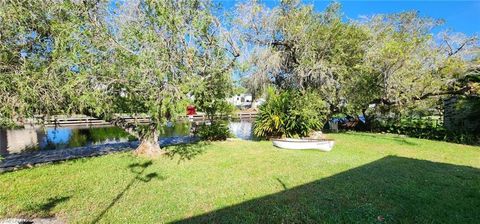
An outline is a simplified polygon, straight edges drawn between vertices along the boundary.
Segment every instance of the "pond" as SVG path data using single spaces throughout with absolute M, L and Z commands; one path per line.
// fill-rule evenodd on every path
M 52 127 L 33 129 L 12 129 L 10 130 L 0 129 L 0 155 L 4 155 L 39 150 L 51 150 L 76 147 L 133 141 L 137 140 L 119 128 L 110 126 L 76 126 L 74 127 Z M 240 121 L 229 121 L 229 128 L 234 136 L 241 139 L 252 139 L 252 122 L 249 120 L 242 120 Z M 181 122 L 165 126 L 159 138 L 164 138 L 182 136 L 187 136 L 190 132 L 191 123 Z

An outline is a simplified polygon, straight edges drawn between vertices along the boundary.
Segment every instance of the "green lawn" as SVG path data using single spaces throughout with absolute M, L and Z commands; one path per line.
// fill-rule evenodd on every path
M 152 161 L 134 157 L 129 152 L 94 158 L 83 159 L 8 173 L 0 174 L 0 217 L 22 217 L 55 216 L 69 223 L 163 223 L 167 222 L 192 223 L 329 223 L 355 222 L 362 223 L 477 223 L 480 219 L 480 147 L 462 145 L 377 134 L 348 133 L 328 135 L 337 141 L 332 152 L 278 150 L 268 142 L 230 141 L 214 143 L 204 146 L 202 153 L 189 160 L 179 160 L 178 156 L 171 158 L 162 158 Z M 197 150 L 196 146 L 182 148 Z M 179 150 L 171 146 L 170 150 Z

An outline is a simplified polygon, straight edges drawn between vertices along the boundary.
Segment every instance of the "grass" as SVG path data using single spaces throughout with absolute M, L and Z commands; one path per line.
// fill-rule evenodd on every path
M 0 174 L 0 217 L 43 217 L 55 216 L 69 223 L 273 223 L 343 223 L 347 222 L 368 223 L 477 223 L 480 217 L 480 147 L 378 134 L 347 133 L 330 135 L 337 143 L 332 152 L 326 153 L 311 150 L 299 151 L 278 150 L 268 142 L 230 141 L 213 143 L 203 147 L 203 152 L 189 160 L 180 160 L 180 157 L 162 158 L 151 161 L 123 153 L 94 158 L 81 159 L 14 172 Z M 198 150 L 195 145 L 181 148 L 168 148 L 172 150 Z

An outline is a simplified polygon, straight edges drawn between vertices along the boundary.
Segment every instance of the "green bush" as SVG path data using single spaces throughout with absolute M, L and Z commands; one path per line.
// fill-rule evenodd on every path
M 425 139 L 436 140 L 458 143 L 475 145 L 480 144 L 480 136 L 474 133 L 468 132 L 455 131 L 451 131 L 446 129 L 440 124 L 434 120 L 430 119 L 404 119 L 400 121 L 387 121 L 377 122 L 374 126 L 374 131 L 381 131 L 389 133 L 401 134 L 413 137 Z
M 455 108 L 457 112 L 456 118 L 457 122 L 460 121 L 468 122 L 471 124 L 478 124 L 472 128 L 467 128 L 463 125 L 459 125 L 457 129 L 460 130 L 464 130 L 472 132 L 478 135 L 480 135 L 480 97 L 478 96 L 470 96 L 466 97 L 460 97 L 460 98 L 456 104 L 456 108 Z
M 312 92 L 307 92 L 303 93 L 299 91 L 289 90 L 280 92 L 269 88 L 266 102 L 260 106 L 260 110 L 254 125 L 254 132 L 255 136 L 264 138 L 279 137 L 304 137 L 309 135 L 312 131 L 321 129 L 326 120 L 326 108 L 325 104 L 318 95 Z
M 215 121 L 217 122 L 212 122 L 210 125 L 204 124 L 197 126 L 195 133 L 196 136 L 200 137 L 200 139 L 210 141 L 220 141 L 225 140 L 229 137 L 231 137 L 231 135 L 227 122 L 221 121 Z

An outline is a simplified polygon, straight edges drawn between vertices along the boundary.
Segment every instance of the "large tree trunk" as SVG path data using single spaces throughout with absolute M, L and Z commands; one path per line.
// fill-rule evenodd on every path
M 159 143 L 159 138 L 158 131 L 156 130 L 151 130 L 151 131 L 142 136 L 140 140 L 139 138 L 140 144 L 137 148 L 134 153 L 137 155 L 142 155 L 150 157 L 153 157 L 161 155 L 166 153 L 166 151 L 162 150 Z
M 159 144 L 159 135 L 156 129 L 156 125 L 152 124 L 149 125 L 149 130 L 145 131 L 145 130 L 140 129 L 138 125 L 130 123 L 125 119 L 121 117 L 118 117 L 109 121 L 116 126 L 121 128 L 131 135 L 135 137 L 140 141 L 140 145 L 137 148 L 134 153 L 137 155 L 142 155 L 150 157 L 153 157 L 167 153 L 163 150 L 162 150 Z

